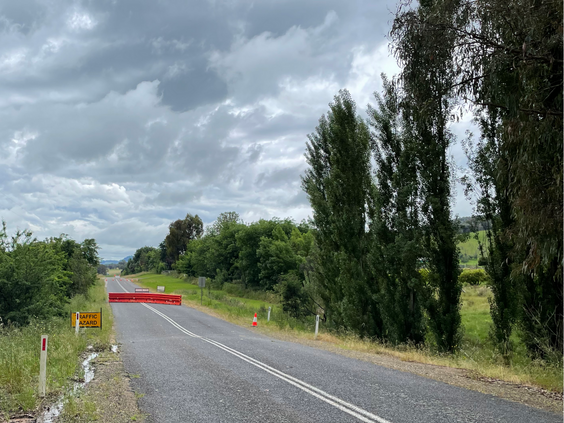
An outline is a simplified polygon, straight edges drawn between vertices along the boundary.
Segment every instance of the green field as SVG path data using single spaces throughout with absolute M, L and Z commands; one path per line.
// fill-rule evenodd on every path
M 478 231 L 480 232 L 468 234 L 468 239 L 462 242 L 458 243 L 460 262 L 461 267 L 469 267 L 476 268 L 478 265 L 478 260 L 480 256 L 479 245 L 478 239 L 476 239 L 476 233 L 480 241 L 485 247 L 486 243 L 486 231 Z
M 475 343 L 486 343 L 489 329 L 492 322 L 490 314 L 490 308 L 488 298 L 492 296 L 490 289 L 484 286 L 478 286 L 474 287 L 466 286 L 461 296 L 462 305 L 461 310 L 461 317 L 464 330 L 465 339 Z
M 119 275 L 121 273 L 121 269 L 116 268 L 114 269 L 108 269 L 108 275 L 111 276 Z

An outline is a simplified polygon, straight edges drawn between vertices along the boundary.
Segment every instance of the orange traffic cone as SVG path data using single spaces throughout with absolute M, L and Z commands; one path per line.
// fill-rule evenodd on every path
M 257 313 L 255 313 L 253 320 L 252 326 L 255 326 L 253 327 L 257 326 Z

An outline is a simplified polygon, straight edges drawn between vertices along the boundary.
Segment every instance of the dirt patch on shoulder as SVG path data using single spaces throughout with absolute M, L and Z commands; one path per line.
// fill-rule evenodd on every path
M 83 395 L 70 403 L 66 404 L 58 422 L 103 422 L 122 423 L 134 421 L 145 422 L 145 417 L 139 410 L 137 403 L 137 396 L 130 386 L 129 377 L 125 370 L 118 352 L 104 351 L 93 362 L 95 377 L 88 385 Z

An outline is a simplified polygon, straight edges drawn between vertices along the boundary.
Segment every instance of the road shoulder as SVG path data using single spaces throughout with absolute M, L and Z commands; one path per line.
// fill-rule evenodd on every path
M 455 386 L 494 396 L 550 412 L 562 414 L 563 410 L 563 395 L 548 391 L 539 387 L 523 385 L 479 376 L 470 370 L 409 361 L 404 361 L 394 356 L 356 351 L 344 348 L 332 342 L 324 341 L 322 336 L 315 340 L 294 334 L 290 331 L 273 330 L 260 326 L 251 330 L 257 331 L 266 336 L 280 340 L 297 343 L 315 348 L 321 349 L 344 356 L 364 361 L 391 369 L 407 372 Z M 192 308 L 217 318 L 242 327 L 249 327 L 249 323 L 243 324 L 236 319 L 228 319 L 215 311 L 203 306 L 191 304 L 183 304 L 183 306 Z
M 134 421 L 145 422 L 145 417 L 140 411 L 137 403 L 138 397 L 130 386 L 130 376 L 125 370 L 119 352 L 103 351 L 92 362 L 95 371 L 94 378 L 87 386 L 83 394 L 66 403 L 58 422 L 64 423 L 69 422 L 75 422 L 79 423 L 96 421 L 118 423 L 122 423 Z

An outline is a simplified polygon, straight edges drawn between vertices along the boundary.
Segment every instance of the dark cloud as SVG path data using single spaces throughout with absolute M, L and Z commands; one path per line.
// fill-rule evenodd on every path
M 76 238 L 94 237 L 101 244 L 104 258 L 121 258 L 143 245 L 156 245 L 165 237 L 169 223 L 190 213 L 199 214 L 206 223 L 212 223 L 220 212 L 235 210 L 247 221 L 276 216 L 302 219 L 311 214 L 307 199 L 300 187 L 300 175 L 305 168 L 304 152 L 306 138 L 339 89 L 348 87 L 362 109 L 380 85 L 380 72 L 395 73 L 395 63 L 388 53 L 385 36 L 395 2 L 344 2 L 335 0 L 250 2 L 213 0 L 205 1 L 104 0 L 85 2 L 19 0 L 0 4 L 0 217 L 7 221 L 11 229 L 30 227 L 39 237 L 67 233 Z
M 160 87 L 161 89 L 163 103 L 170 106 L 172 110 L 181 112 L 192 109 L 204 105 L 219 102 L 225 99 L 227 94 L 227 85 L 214 73 L 205 69 L 201 69 L 192 70 L 182 74 L 173 76 L 164 80 Z

